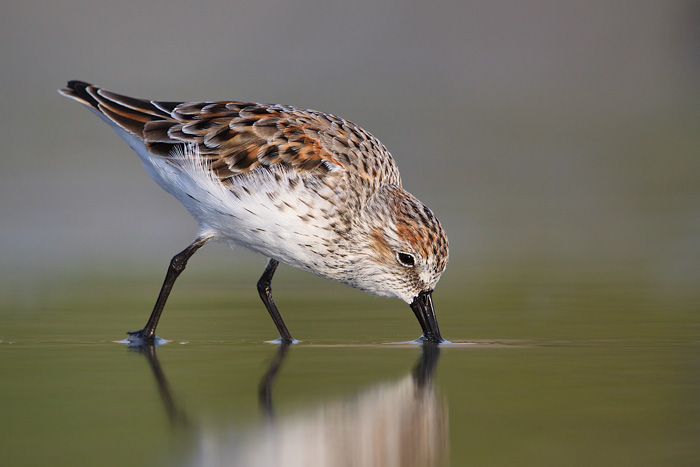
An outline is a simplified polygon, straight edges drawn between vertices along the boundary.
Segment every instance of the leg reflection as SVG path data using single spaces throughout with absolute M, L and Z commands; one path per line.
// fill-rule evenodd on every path
M 259 404 L 261 409 L 268 419 L 274 419 L 274 413 L 272 399 L 272 389 L 275 378 L 287 354 L 290 347 L 290 343 L 284 340 L 282 340 L 277 352 L 272 360 L 268 369 L 261 379 L 258 392 L 259 398 Z
M 185 412 L 178 407 L 174 400 L 167 380 L 157 357 L 156 350 L 156 345 L 151 344 L 148 344 L 137 347 L 132 347 L 132 350 L 141 353 L 147 360 L 157 384 L 159 394 L 172 427 L 187 427 L 189 424 Z

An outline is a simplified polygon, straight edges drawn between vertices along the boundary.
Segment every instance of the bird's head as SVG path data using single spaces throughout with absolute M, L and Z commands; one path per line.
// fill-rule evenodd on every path
M 375 193 L 365 207 L 361 222 L 361 230 L 365 239 L 362 243 L 362 255 L 358 265 L 360 269 L 356 286 L 375 295 L 399 298 L 410 304 L 423 329 L 423 338 L 430 341 L 442 342 L 432 302 L 432 292 L 446 267 L 448 259 L 448 240 L 440 223 L 431 210 L 415 197 L 396 185 L 385 185 Z

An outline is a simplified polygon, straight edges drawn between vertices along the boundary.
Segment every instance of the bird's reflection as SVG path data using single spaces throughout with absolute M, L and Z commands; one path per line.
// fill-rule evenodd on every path
M 446 404 L 435 392 L 433 380 L 440 352 L 438 345 L 424 342 L 420 357 L 412 370 L 398 380 L 374 384 L 352 397 L 317 404 L 291 415 L 276 416 L 273 407 L 273 387 L 275 379 L 290 351 L 290 345 L 281 344 L 259 384 L 259 402 L 267 420 L 266 424 L 254 428 L 234 425 L 223 428 L 218 423 L 216 428 L 189 423 L 184 411 L 173 399 L 170 387 L 157 359 L 155 346 L 146 346 L 138 349 L 147 359 L 154 375 L 163 404 L 172 426 L 184 429 L 193 441 L 189 449 L 176 463 L 200 466 L 218 465 L 247 466 L 386 466 L 435 466 L 447 464 L 449 448 Z

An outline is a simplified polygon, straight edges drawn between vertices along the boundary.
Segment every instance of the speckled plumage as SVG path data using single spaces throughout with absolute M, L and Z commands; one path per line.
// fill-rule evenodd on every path
M 145 100 L 119 95 L 79 81 L 72 81 L 60 93 L 86 105 L 114 128 L 138 154 L 151 177 L 162 187 L 182 202 L 199 223 L 200 230 L 196 246 L 184 255 L 182 268 L 191 254 L 210 239 L 243 246 L 272 259 L 261 281 L 274 308 L 269 287 L 277 261 L 344 283 L 376 295 L 399 298 L 411 304 L 428 340 L 442 340 L 434 316 L 430 295 L 446 266 L 448 255 L 447 238 L 438 220 L 428 208 L 402 188 L 398 169 L 392 155 L 375 137 L 356 125 L 333 115 L 286 106 L 231 101 L 190 103 Z M 416 307 L 418 296 L 433 315 L 422 320 Z M 281 329 L 259 283 L 261 294 L 284 339 L 286 328 Z M 155 331 L 156 318 L 150 333 Z

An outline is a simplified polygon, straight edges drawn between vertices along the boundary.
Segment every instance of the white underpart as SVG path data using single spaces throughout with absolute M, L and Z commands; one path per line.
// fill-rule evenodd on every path
M 322 256 L 307 245 L 319 245 L 319 240 L 328 237 L 327 220 L 320 217 L 320 209 L 333 209 L 330 202 L 305 188 L 293 170 L 280 169 L 277 173 L 280 181 L 267 169 L 254 171 L 240 177 L 232 188 L 223 184 L 203 164 L 196 144 L 187 144 L 183 154 L 173 154 L 170 159 L 150 154 L 141 140 L 115 124 L 99 112 L 94 112 L 111 125 L 139 156 L 146 170 L 154 181 L 184 204 L 200 225 L 199 236 L 208 236 L 226 243 L 243 246 L 289 265 L 326 276 L 329 271 L 324 271 Z M 308 213 L 316 214 L 316 220 L 301 220 Z M 291 178 L 296 178 L 296 184 L 289 183 Z
M 239 177 L 233 187 L 226 186 L 205 167 L 197 153 L 196 145 L 187 145 L 185 154 L 177 166 L 166 162 L 154 164 L 162 179 L 176 188 L 171 192 L 182 202 L 199 222 L 203 234 L 214 234 L 221 240 L 243 246 L 290 265 L 317 272 L 320 264 L 308 245 L 317 245 L 327 232 L 323 227 L 328 224 L 325 219 L 301 220 L 304 216 L 311 213 L 312 209 L 309 204 L 317 206 L 329 203 L 306 189 L 300 181 L 294 185 L 289 180 L 298 176 L 291 170 L 280 169 L 277 173 L 278 179 L 267 169 L 254 171 Z

